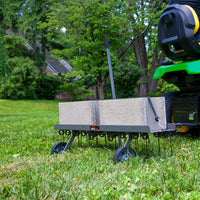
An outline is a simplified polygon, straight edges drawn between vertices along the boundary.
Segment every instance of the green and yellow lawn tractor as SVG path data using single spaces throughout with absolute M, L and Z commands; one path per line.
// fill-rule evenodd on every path
M 177 132 L 188 132 L 192 130 L 191 128 L 195 128 L 200 131 L 200 68 L 200 0 L 171 0 L 169 6 L 165 8 L 160 18 L 158 28 L 158 43 L 162 50 L 171 61 L 164 61 L 160 67 L 156 70 L 153 78 L 156 79 L 162 78 L 168 82 L 176 85 L 181 90 L 178 92 L 172 92 L 164 94 L 166 102 L 167 121 L 175 123 Z M 173 61 L 179 61 L 178 64 L 173 64 Z

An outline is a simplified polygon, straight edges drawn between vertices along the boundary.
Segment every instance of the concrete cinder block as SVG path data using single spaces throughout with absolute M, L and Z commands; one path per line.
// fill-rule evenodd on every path
M 88 124 L 92 124 L 92 112 L 91 101 L 82 101 L 80 102 L 75 102 L 59 103 L 59 123 L 62 124 L 71 124 L 73 125 L 78 124 L 83 125 Z
M 151 132 L 156 132 L 162 129 L 166 129 L 166 120 L 165 101 L 164 97 L 155 97 L 150 99 L 151 100 L 156 112 L 160 119 L 160 123 L 155 121 L 155 116 L 147 98 L 140 98 L 118 99 L 112 100 L 90 101 L 73 102 L 65 103 L 59 103 L 59 116 L 60 124 L 79 125 L 103 125 L 140 126 L 149 126 Z

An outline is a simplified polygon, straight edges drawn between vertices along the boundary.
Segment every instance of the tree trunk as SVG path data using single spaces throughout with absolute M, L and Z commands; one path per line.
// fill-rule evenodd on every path
M 160 66 L 161 62 L 165 59 L 165 57 L 163 53 L 162 52 L 159 59 L 158 56 L 158 50 L 156 46 L 153 51 L 153 58 L 151 67 L 149 77 L 148 89 L 148 93 L 155 93 L 156 91 L 158 80 L 156 79 L 157 80 L 153 80 L 153 76 L 156 69 Z
M 143 75 L 140 79 L 140 86 L 137 88 L 136 89 L 137 94 L 139 97 L 143 97 L 146 96 L 147 90 L 147 84 L 145 82 L 147 81 L 148 73 L 148 61 L 147 56 L 145 43 L 144 34 L 141 34 L 135 41 L 135 45 L 134 43 L 133 48 L 136 58 L 138 64 L 143 71 Z
M 98 78 L 97 85 L 99 99 L 102 100 L 104 99 L 104 83 L 100 80 L 102 79 Z
M 109 75 L 109 74 L 108 70 L 104 75 L 103 79 L 102 80 L 102 75 L 100 71 L 99 70 L 99 75 L 97 79 L 97 87 L 99 99 L 102 100 L 104 99 L 104 87 L 107 79 Z

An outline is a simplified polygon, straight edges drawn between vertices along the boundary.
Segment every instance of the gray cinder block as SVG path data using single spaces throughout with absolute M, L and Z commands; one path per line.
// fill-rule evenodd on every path
M 155 97 L 151 99 L 156 112 L 160 119 L 160 123 L 155 121 L 155 116 L 147 98 L 140 98 L 118 99 L 112 100 L 90 101 L 73 102 L 63 103 L 59 103 L 59 116 L 60 124 L 77 125 L 107 125 L 140 126 L 149 126 L 151 131 L 152 132 L 156 132 L 162 129 L 166 129 L 166 120 L 165 101 L 164 97 Z

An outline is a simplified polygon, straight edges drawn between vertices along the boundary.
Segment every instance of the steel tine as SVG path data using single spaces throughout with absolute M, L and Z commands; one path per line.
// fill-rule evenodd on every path
M 161 158 L 161 154 L 160 143 L 160 138 L 158 134 L 158 143 L 159 155 Z
M 150 160 L 150 138 L 148 133 L 148 148 L 149 158 Z
M 96 145 L 98 148 L 98 135 L 96 135 Z
M 170 144 L 171 152 L 171 156 L 173 156 L 173 152 L 172 143 L 172 135 L 170 131 Z

